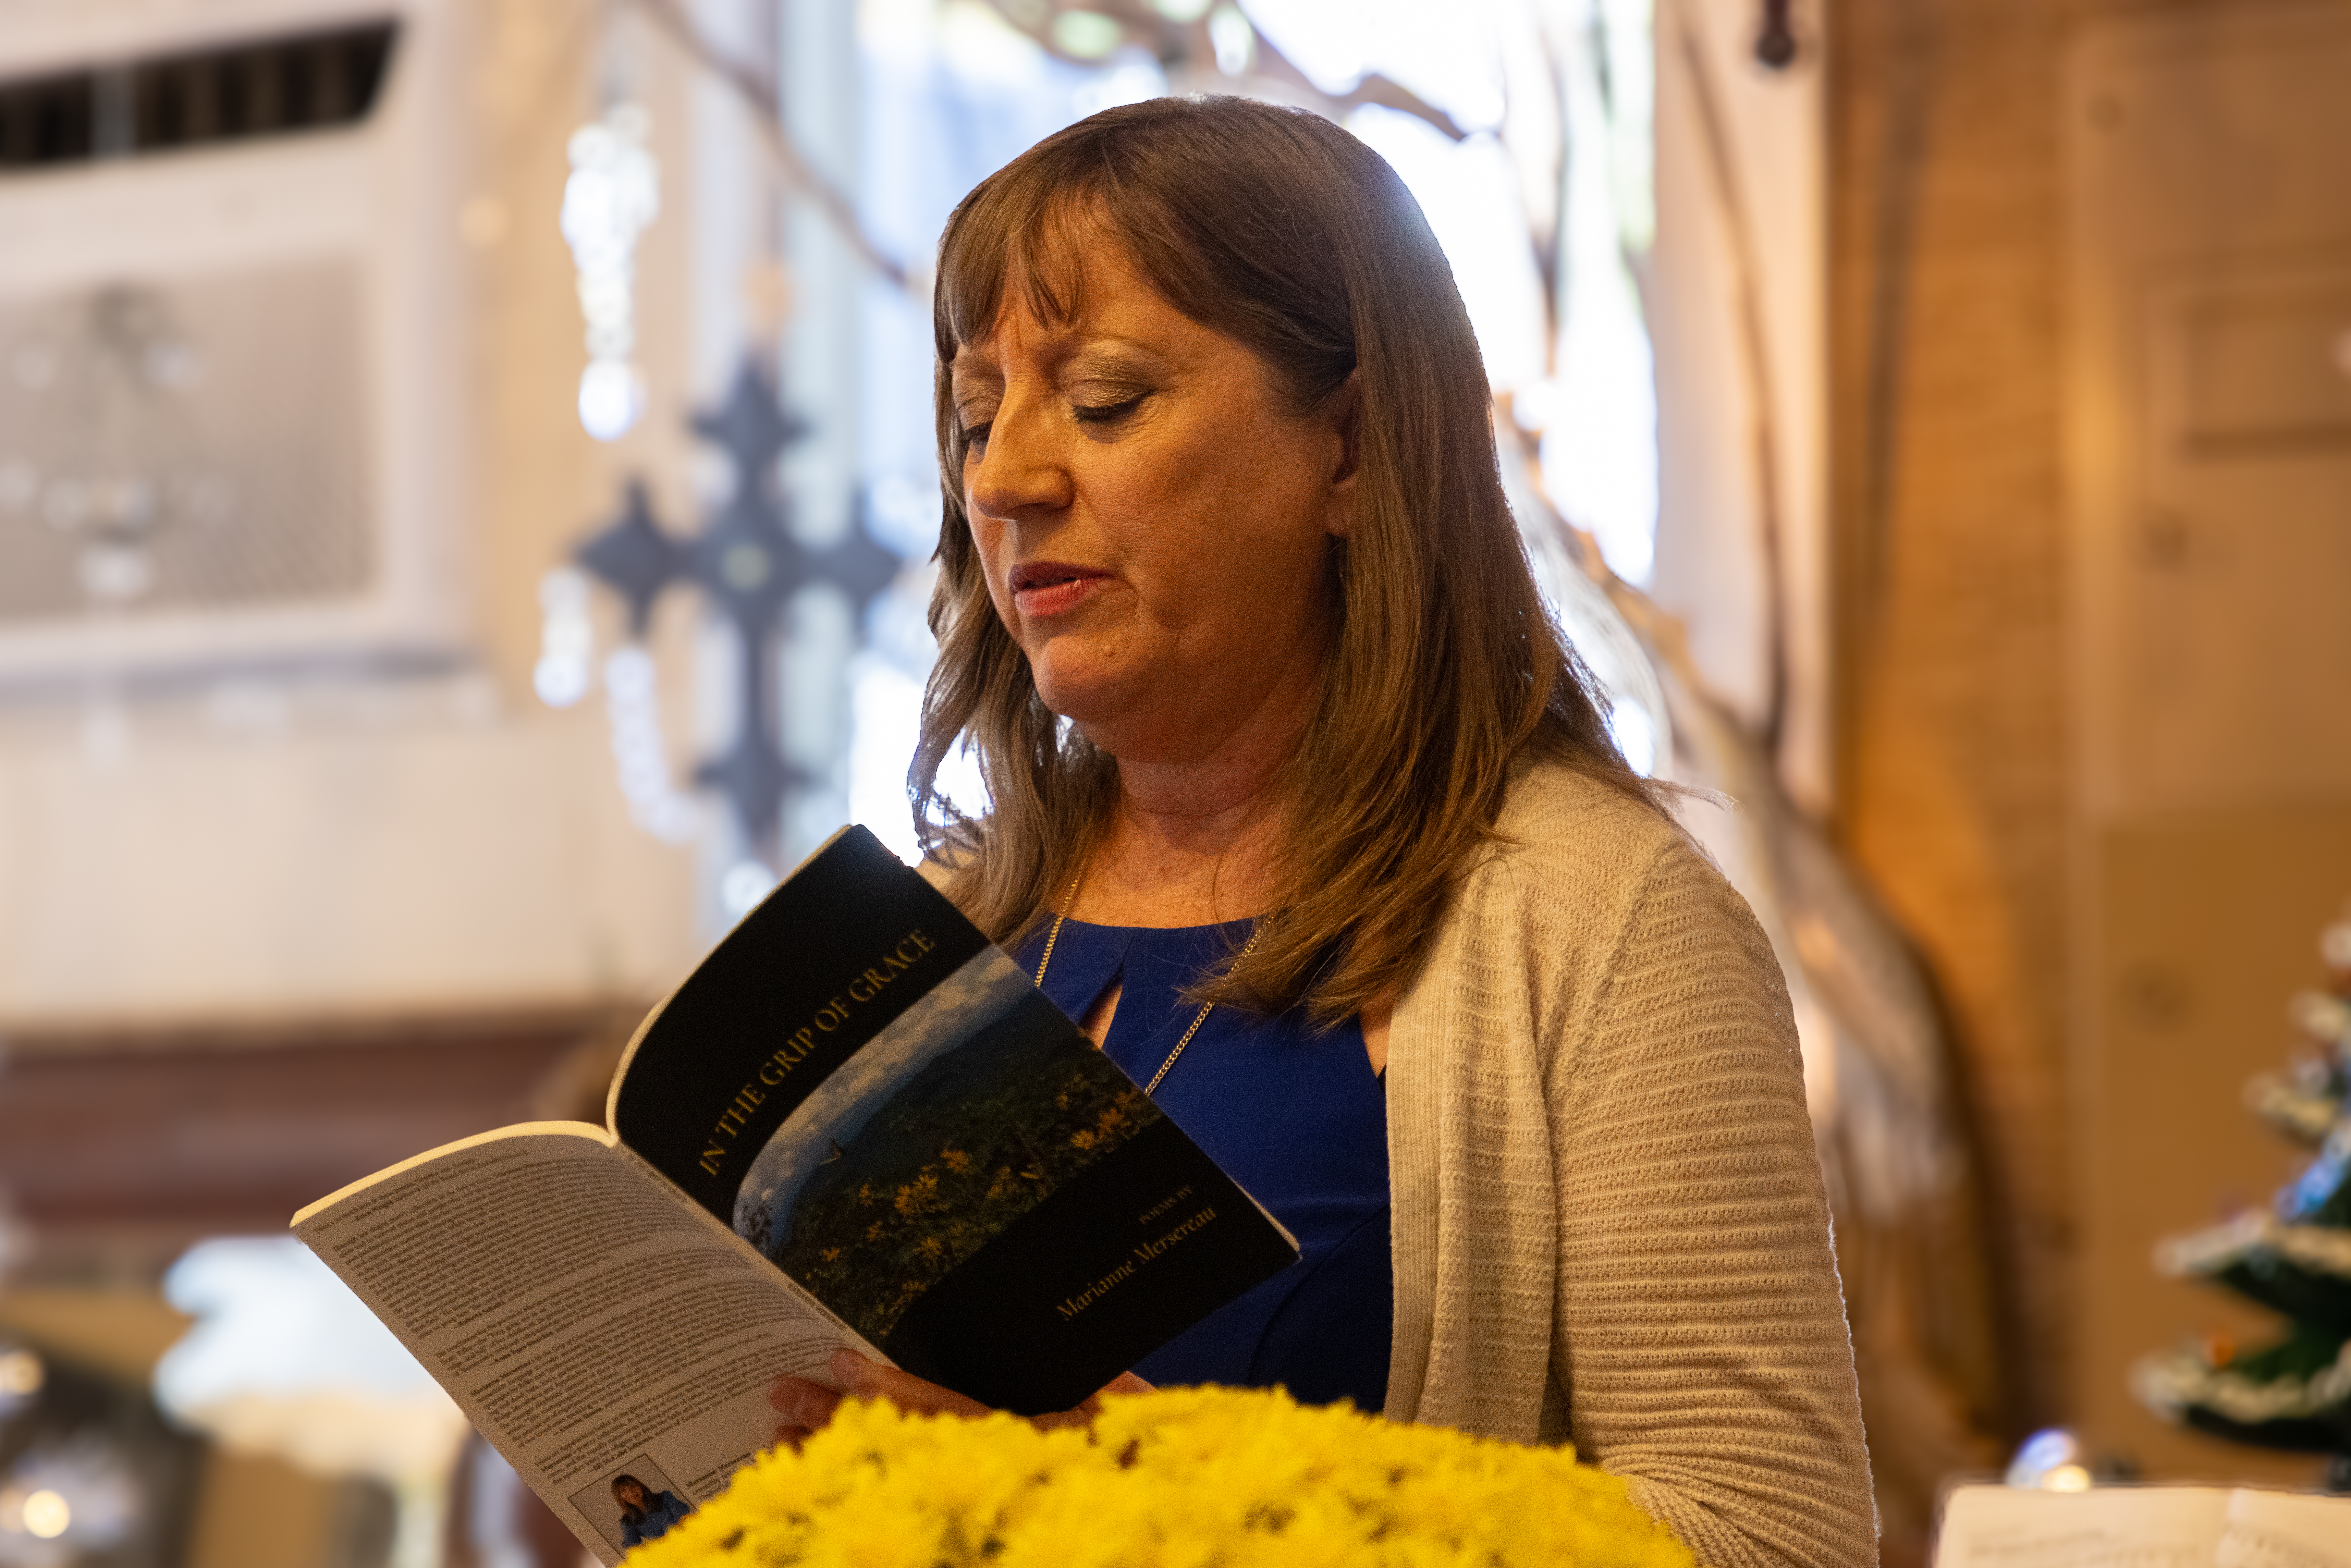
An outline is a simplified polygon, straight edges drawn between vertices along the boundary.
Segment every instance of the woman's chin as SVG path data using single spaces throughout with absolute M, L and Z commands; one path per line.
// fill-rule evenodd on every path
M 1112 705 L 1088 702 L 1082 695 L 1072 697 L 1050 691 L 1040 685 L 1039 695 L 1045 706 L 1091 744 L 1104 749 L 1112 749 L 1106 744 L 1106 737 L 1116 735 L 1118 728 L 1116 708 Z
M 1137 688 L 1146 684 L 1134 672 L 1105 669 L 1099 665 L 1078 669 L 1068 667 L 1076 661 L 1056 660 L 1049 652 L 1043 659 L 1032 658 L 1031 670 L 1039 697 L 1050 711 L 1071 723 L 1097 745 L 1102 743 L 1099 730 L 1114 731 L 1139 708 L 1147 706 L 1147 701 Z
M 1155 737 L 1168 726 L 1153 724 L 1147 712 L 1138 714 L 1130 706 L 1107 703 L 1089 710 L 1073 710 L 1046 696 L 1046 706 L 1069 723 L 1079 736 L 1099 751 L 1119 760 L 1141 762 L 1155 760 L 1164 747 L 1155 744 Z

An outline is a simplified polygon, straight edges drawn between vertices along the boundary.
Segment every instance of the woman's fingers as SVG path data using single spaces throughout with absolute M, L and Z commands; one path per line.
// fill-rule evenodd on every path
M 839 1393 L 802 1377 L 776 1378 L 768 1392 L 769 1404 L 779 1415 L 774 1440 L 795 1448 L 830 1423 L 844 1398 L 885 1400 L 908 1412 L 977 1416 L 990 1414 L 988 1407 L 957 1393 L 898 1370 L 875 1364 L 845 1348 L 833 1354 L 828 1368 L 842 1388 Z M 1035 1424 L 1045 1428 L 1089 1424 L 1099 1413 L 1102 1396 L 1149 1392 L 1155 1386 L 1131 1371 L 1123 1374 L 1073 1410 L 1034 1417 Z
M 830 1424 L 844 1398 L 883 1399 L 911 1412 L 973 1416 L 988 1414 L 987 1407 L 958 1394 L 902 1372 L 877 1364 L 844 1349 L 833 1354 L 828 1368 L 841 1385 L 840 1393 L 804 1377 L 780 1376 L 770 1385 L 768 1399 L 779 1416 L 773 1439 L 794 1447 Z
M 816 1383 L 802 1378 L 787 1376 L 776 1379 L 770 1385 L 768 1400 L 779 1416 L 778 1440 L 788 1440 L 786 1430 L 796 1430 L 801 1438 L 829 1424 L 842 1396 Z
M 833 1354 L 829 1368 L 842 1385 L 848 1398 L 883 1399 L 909 1412 L 971 1416 L 990 1414 L 987 1407 L 961 1395 L 895 1369 L 879 1365 L 845 1348 Z
M 1101 1400 L 1106 1396 L 1152 1392 L 1155 1386 L 1130 1370 L 1122 1374 L 1072 1410 L 1033 1417 L 1033 1424 L 1043 1429 L 1091 1424 L 1101 1413 Z

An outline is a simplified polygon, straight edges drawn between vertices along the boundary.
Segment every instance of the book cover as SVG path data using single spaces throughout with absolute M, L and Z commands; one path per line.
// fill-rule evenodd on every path
M 1029 1414 L 1071 1406 L 1172 1335 L 1295 1259 L 1290 1239 L 933 887 L 860 827 L 839 833 L 738 925 L 641 1030 L 616 1078 L 610 1108 L 613 1135 L 905 1370 L 998 1406 Z

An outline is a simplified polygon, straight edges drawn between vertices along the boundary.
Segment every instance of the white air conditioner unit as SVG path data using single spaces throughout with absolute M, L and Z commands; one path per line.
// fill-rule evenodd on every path
M 212 0 L 202 6 L 137 0 L 16 0 L 0 32 L 0 684 L 43 683 L 88 672 L 439 657 L 458 647 L 466 622 L 461 557 L 466 407 L 457 222 L 465 83 L 452 0 Z

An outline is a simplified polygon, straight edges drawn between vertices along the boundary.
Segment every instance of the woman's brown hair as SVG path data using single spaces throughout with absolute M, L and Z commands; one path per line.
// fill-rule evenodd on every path
M 959 491 L 965 453 L 946 374 L 960 347 L 992 331 L 1008 282 L 1017 279 L 1040 319 L 1068 321 L 1079 313 L 1085 244 L 1117 243 L 1147 284 L 1186 315 L 1250 347 L 1299 412 L 1321 407 L 1356 374 L 1357 510 L 1347 538 L 1333 541 L 1337 632 L 1317 710 L 1277 792 L 1289 816 L 1274 876 L 1281 918 L 1198 996 L 1272 1013 L 1303 1003 L 1323 1022 L 1344 1019 L 1409 978 L 1434 933 L 1449 887 L 1491 835 L 1513 765 L 1531 756 L 1553 759 L 1637 798 L 1656 799 L 1614 746 L 1587 674 L 1542 604 L 1499 482 L 1481 354 L 1447 263 L 1417 204 L 1385 162 L 1340 127 L 1303 111 L 1227 98 L 1155 100 L 1105 110 L 1040 142 L 977 186 L 950 216 L 942 242 L 935 303 L 937 437 L 946 498 L 931 625 L 940 643 L 909 782 L 924 846 L 950 868 L 949 895 L 993 938 L 1008 944 L 1063 894 L 1100 840 L 1117 791 L 1115 764 L 1043 706 L 1022 651 L 993 609 Z M 985 820 L 965 818 L 936 790 L 938 768 L 959 744 L 972 747 L 990 796 Z
M 632 1474 L 622 1473 L 614 1477 L 609 1484 L 615 1501 L 621 1505 L 623 1522 L 633 1524 L 641 1524 L 650 1512 L 649 1505 L 654 1500 L 657 1493 Z M 634 1487 L 642 1502 L 633 1504 L 622 1493 L 624 1486 Z

